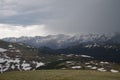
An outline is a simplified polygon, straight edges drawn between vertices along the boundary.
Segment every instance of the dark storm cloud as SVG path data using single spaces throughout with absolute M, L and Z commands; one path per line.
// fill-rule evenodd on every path
M 71 33 L 84 32 L 82 33 L 91 32 L 103 33 L 112 32 L 119 32 L 120 28 L 120 0 L 61 0 L 57 2 L 54 8 L 56 17 L 56 19 L 53 19 L 47 23 L 52 27 L 47 27 L 52 31 L 58 31 L 62 32 Z
M 82 33 L 80 32 L 87 33 L 94 33 L 92 32 L 100 33 L 115 32 L 119 32 L 120 28 L 120 0 L 23 0 L 25 1 L 19 0 L 1 0 L 0 3 L 0 23 L 3 24 L 9 24 L 30 25 L 43 24 L 45 25 L 45 29 L 49 34 L 54 33 Z
M 1 0 L 0 3 L 0 23 L 11 24 L 27 25 L 38 24 L 39 22 L 39 24 L 41 23 L 42 25 L 42 21 L 45 21 L 43 20 L 49 18 L 50 14 L 49 9 L 50 11 L 50 5 L 52 1 L 52 0 L 51 1 L 47 0 L 43 1 L 45 0 L 23 0 L 25 1 L 17 0 Z

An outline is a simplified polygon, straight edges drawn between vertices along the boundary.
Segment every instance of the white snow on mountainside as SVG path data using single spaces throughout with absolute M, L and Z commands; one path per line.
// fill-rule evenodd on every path
M 17 42 L 24 43 L 28 45 L 30 45 L 36 47 L 43 47 L 58 48 L 64 48 L 69 46 L 73 46 L 78 44 L 87 43 L 96 43 L 111 42 L 115 42 L 120 43 L 120 34 L 83 34 L 71 35 L 73 36 L 69 35 L 60 34 L 58 35 L 49 35 L 44 37 L 40 36 L 31 37 L 27 37 L 13 38 L 15 37 L 11 38 L 13 37 L 9 38 L 6 38 L 2 39 L 2 40 L 10 42 Z
M 19 50 L 18 47 L 15 46 L 11 44 L 9 44 L 5 42 L 0 42 L 1 43 L 0 46 L 1 46 L 0 49 L 0 73 L 6 72 L 7 71 L 18 70 L 19 71 L 32 70 L 44 65 L 46 64 L 40 61 L 30 60 L 29 61 L 23 58 L 25 57 L 22 55 L 26 53 L 23 53 L 23 49 L 20 49 L 23 47 L 22 45 L 21 47 Z M 5 44 L 7 44 L 7 46 L 5 45 L 1 45 L 2 43 Z M 24 46 L 24 48 L 25 47 L 26 47 L 28 46 Z M 7 48 L 2 48 L 5 47 Z M 16 46 L 19 46 L 20 47 L 19 45 Z

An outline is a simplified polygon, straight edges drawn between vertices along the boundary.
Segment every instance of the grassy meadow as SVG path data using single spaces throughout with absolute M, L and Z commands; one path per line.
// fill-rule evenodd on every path
M 120 73 L 103 72 L 96 71 L 86 70 L 37 70 L 35 71 L 27 71 L 17 72 L 19 71 L 8 72 L 1 74 L 0 75 L 0 80 L 120 80 Z

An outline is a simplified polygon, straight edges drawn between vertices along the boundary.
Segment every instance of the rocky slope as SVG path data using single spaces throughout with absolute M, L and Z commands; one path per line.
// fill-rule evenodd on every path
M 9 42 L 0 41 L 0 72 L 2 73 L 6 71 L 17 70 L 21 71 L 26 70 L 32 70 L 37 68 L 43 65 L 44 65 L 44 63 L 40 61 L 39 57 L 37 56 L 36 51 L 35 49 L 29 46 L 27 46 L 23 44 L 7 43 Z

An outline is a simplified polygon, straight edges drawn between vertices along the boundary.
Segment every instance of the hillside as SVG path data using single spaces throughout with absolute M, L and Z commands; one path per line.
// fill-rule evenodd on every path
M 37 52 L 35 48 L 19 43 L 20 44 L 15 43 L 11 43 L 2 41 L 0 41 L 0 72 L 2 73 L 6 71 L 17 70 L 21 71 L 24 70 L 29 70 L 34 69 L 42 65 L 43 65 L 45 64 L 41 62 L 37 62 L 40 61 L 39 57 L 38 57 L 36 52 Z
M 66 47 L 68 48 L 57 49 L 53 49 L 46 47 L 39 48 L 39 53 L 52 54 L 73 54 L 84 55 L 88 55 L 93 57 L 98 60 L 108 61 L 112 62 L 116 62 L 119 63 L 120 61 L 120 44 L 115 44 L 113 43 L 109 44 L 105 43 L 103 44 L 95 43 L 92 43 L 88 44 L 82 44 L 78 45 L 80 44 L 74 46 Z
M 8 71 L 22 71 L 31 70 L 35 70 L 58 69 L 64 69 L 75 70 L 73 69 L 82 70 L 94 70 L 103 72 L 107 72 L 118 73 L 120 70 L 120 65 L 119 63 L 109 62 L 111 61 L 99 60 L 97 59 L 93 56 L 86 55 L 82 54 L 72 54 L 67 52 L 62 54 L 62 53 L 57 54 L 48 52 L 49 51 L 45 48 L 47 50 L 42 49 L 43 51 L 47 51 L 45 52 L 40 52 L 40 50 L 24 44 L 22 43 L 12 43 L 8 42 L 0 41 L 0 72 L 2 73 Z

